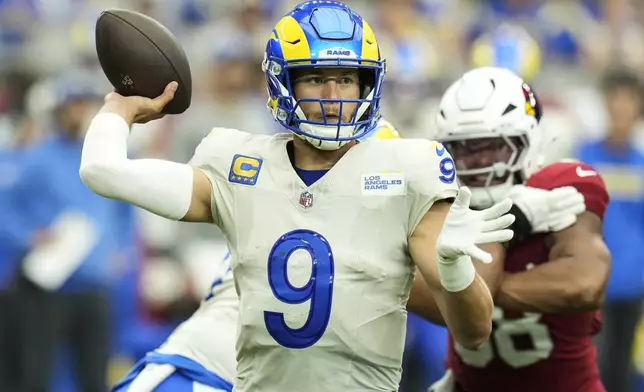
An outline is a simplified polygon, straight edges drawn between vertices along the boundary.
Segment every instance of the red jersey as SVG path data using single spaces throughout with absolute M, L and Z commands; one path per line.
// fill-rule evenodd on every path
M 596 352 L 591 339 L 601 328 L 601 317 L 598 311 L 551 315 L 505 311 L 495 307 L 493 319 L 494 328 L 490 339 L 477 350 L 469 350 L 455 345 L 451 338 L 447 362 L 448 368 L 452 369 L 458 385 L 457 391 L 468 392 L 606 392 L 600 381 L 596 360 Z M 527 182 L 528 186 L 549 190 L 564 186 L 573 186 L 584 195 L 587 211 L 594 213 L 603 219 L 605 209 L 608 203 L 608 195 L 602 179 L 590 166 L 577 162 L 560 162 L 548 166 L 531 176 Z M 521 272 L 548 261 L 549 250 L 545 242 L 546 235 L 534 235 L 519 244 L 510 246 L 506 254 L 505 272 Z

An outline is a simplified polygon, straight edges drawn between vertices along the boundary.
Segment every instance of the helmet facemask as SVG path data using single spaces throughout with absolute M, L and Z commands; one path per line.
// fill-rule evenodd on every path
M 459 180 L 461 184 L 469 187 L 472 191 L 471 206 L 478 208 L 485 208 L 493 205 L 495 201 L 502 199 L 512 186 L 525 180 L 524 175 L 524 161 L 529 148 L 529 142 L 526 134 L 519 134 L 512 136 L 504 134 L 496 136 L 469 137 L 449 140 L 442 140 L 443 144 L 453 157 Z
M 350 141 L 359 139 L 374 129 L 380 116 L 379 111 L 382 80 L 384 76 L 384 61 L 370 61 L 338 58 L 329 60 L 317 61 L 306 60 L 307 64 L 302 64 L 303 60 L 287 61 L 283 67 L 278 61 L 266 60 L 264 66 L 269 88 L 269 95 L 277 98 L 269 101 L 269 107 L 279 123 L 316 147 L 325 150 L 336 150 Z M 295 94 L 296 74 L 304 71 L 308 68 L 323 69 L 336 68 L 358 69 L 359 86 L 360 96 L 355 99 L 298 98 Z M 301 107 L 310 103 L 318 104 L 321 117 L 308 119 Z M 354 112 L 347 117 L 347 111 Z

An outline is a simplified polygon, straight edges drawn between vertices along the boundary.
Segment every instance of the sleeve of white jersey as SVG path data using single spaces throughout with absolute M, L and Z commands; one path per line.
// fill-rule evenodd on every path
M 405 158 L 407 162 L 407 168 L 408 190 L 410 206 L 409 211 L 408 237 L 412 235 L 420 221 L 436 201 L 457 197 L 458 187 L 454 162 L 448 151 L 439 142 L 424 140 L 416 140 Z
M 232 202 L 229 189 L 228 178 L 232 155 L 229 151 L 235 150 L 235 146 L 242 145 L 243 139 L 246 134 L 237 130 L 225 128 L 213 128 L 206 137 L 205 136 L 197 147 L 193 156 L 187 164 L 198 169 L 206 175 L 211 185 L 211 210 L 214 223 L 221 227 L 221 209 L 225 207 L 225 203 Z

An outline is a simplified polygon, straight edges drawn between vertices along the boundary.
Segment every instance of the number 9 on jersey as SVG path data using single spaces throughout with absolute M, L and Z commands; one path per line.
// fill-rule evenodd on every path
M 285 347 L 295 349 L 301 349 L 309 347 L 316 343 L 323 335 L 330 319 L 333 289 L 334 269 L 334 262 L 332 250 L 327 240 L 320 234 L 310 230 L 298 229 L 287 233 L 278 239 L 271 249 L 268 258 L 268 283 L 275 297 L 286 304 L 300 304 L 310 300 L 310 307 L 308 316 L 304 324 L 298 328 L 292 328 L 287 325 L 283 313 L 268 311 L 264 311 L 264 319 L 267 330 L 276 342 Z M 311 275 L 307 283 L 300 287 L 295 287 L 290 283 L 287 272 L 287 265 L 290 257 L 296 250 L 303 250 L 309 253 L 312 262 Z

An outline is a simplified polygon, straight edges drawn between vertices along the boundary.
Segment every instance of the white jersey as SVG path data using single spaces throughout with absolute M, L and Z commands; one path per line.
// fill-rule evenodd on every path
M 178 354 L 197 362 L 211 372 L 232 384 L 235 378 L 236 360 L 235 345 L 237 334 L 239 307 L 239 302 L 234 286 L 230 262 L 230 254 L 218 266 L 211 292 L 201 304 L 198 310 L 188 319 L 177 327 L 162 346 L 155 351 L 162 354 Z
M 230 129 L 216 128 L 200 143 L 190 164 L 200 168 L 212 183 L 212 212 L 214 221 L 225 233 L 232 256 L 235 283 L 240 299 L 240 310 L 235 391 L 397 391 L 401 375 L 401 363 L 405 337 L 406 305 L 415 270 L 407 249 L 408 239 L 421 219 L 434 202 L 457 195 L 453 162 L 440 144 L 424 140 L 373 140 L 353 146 L 338 163 L 312 186 L 306 186 L 293 168 L 286 147 L 292 135 L 259 136 Z

